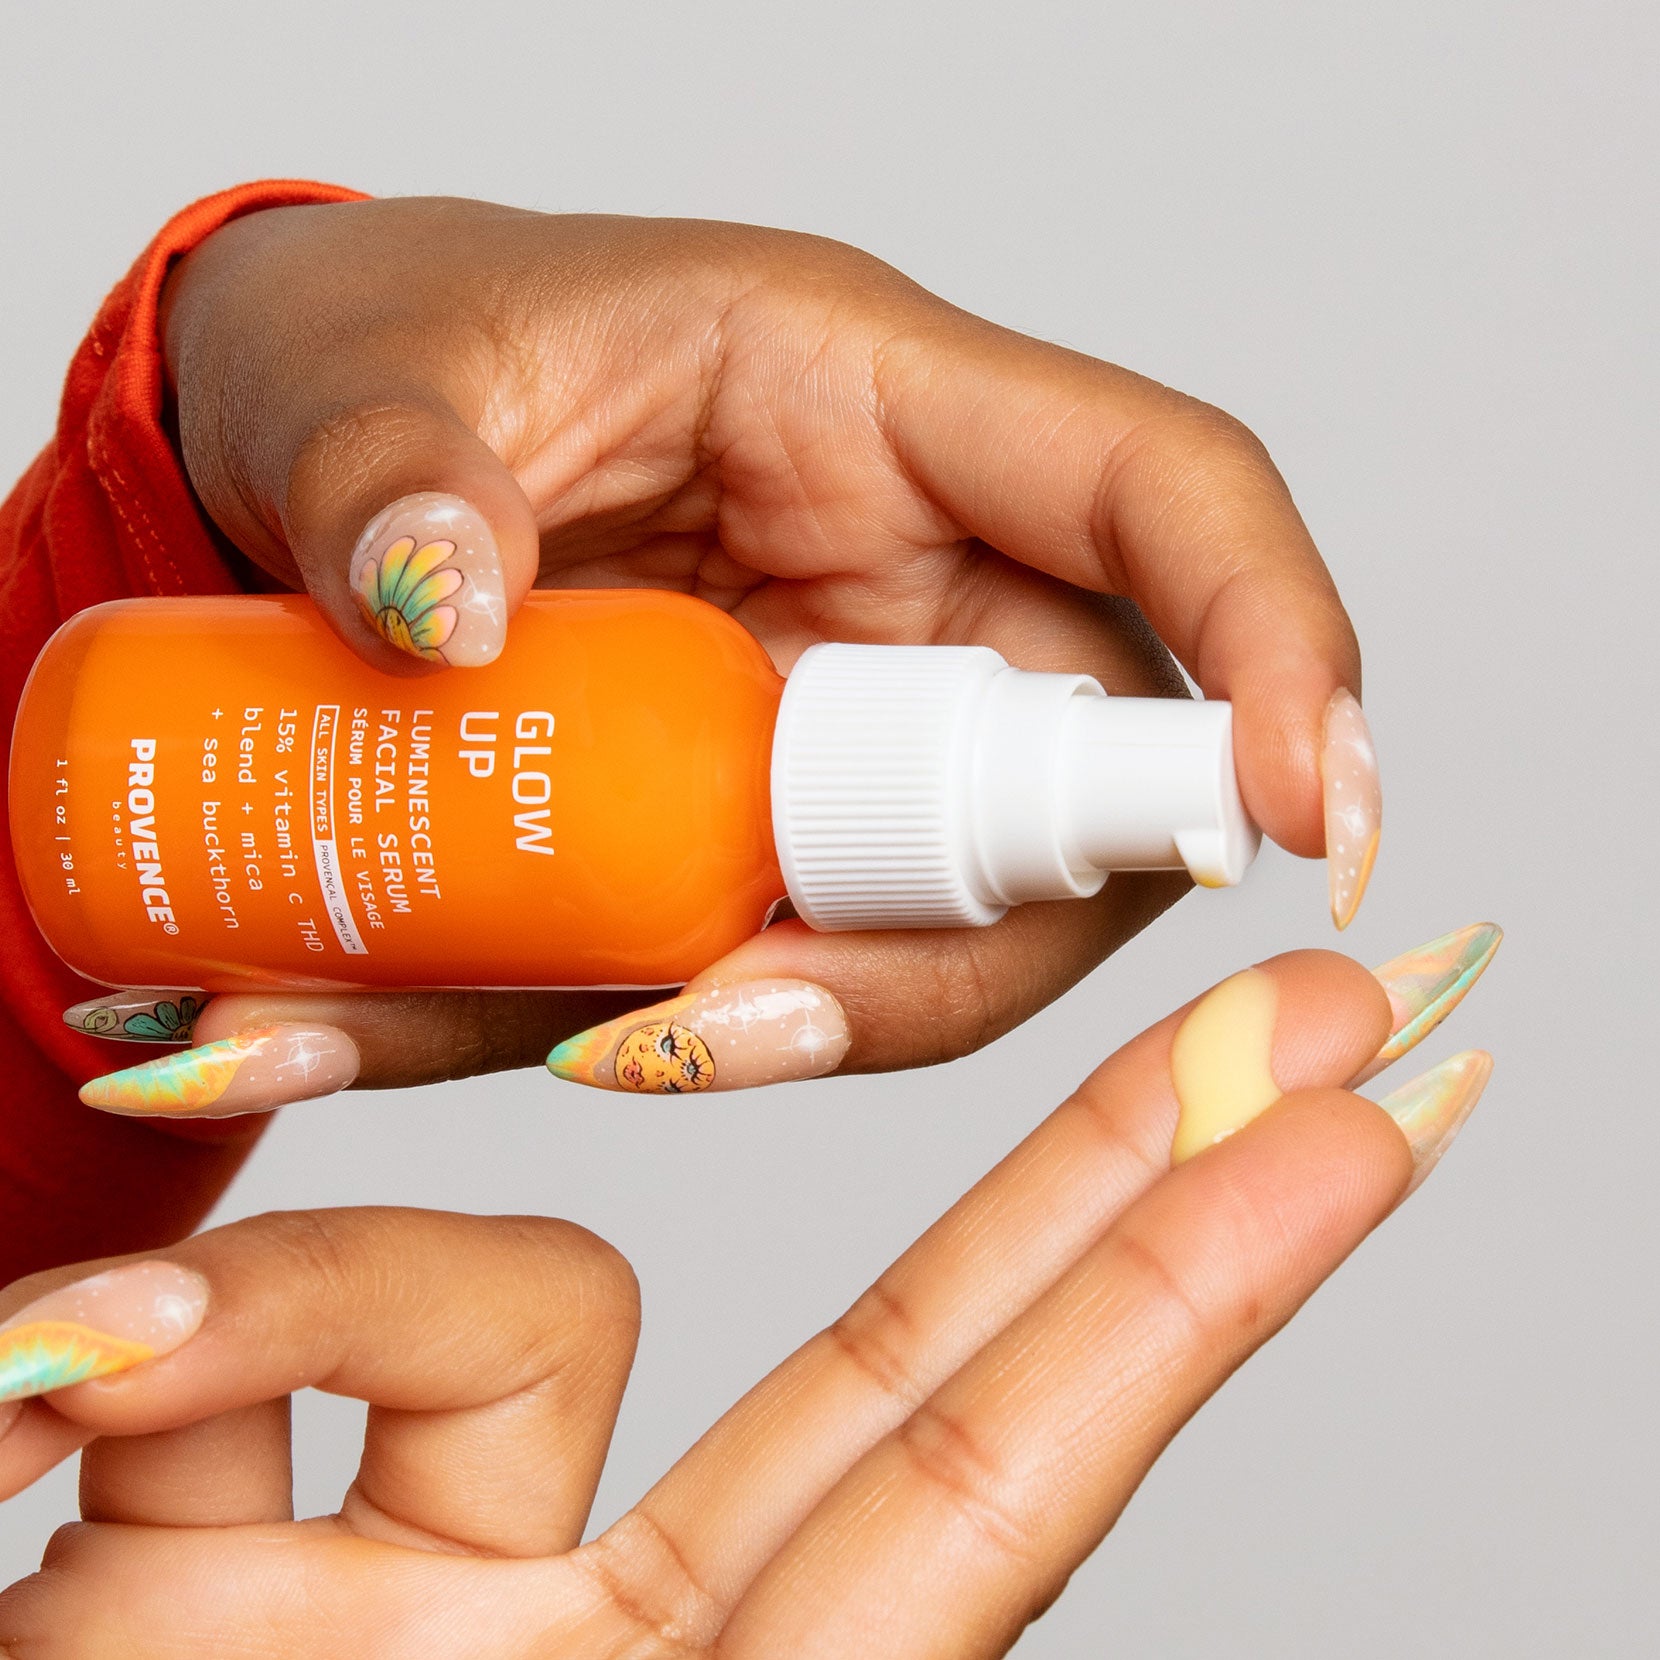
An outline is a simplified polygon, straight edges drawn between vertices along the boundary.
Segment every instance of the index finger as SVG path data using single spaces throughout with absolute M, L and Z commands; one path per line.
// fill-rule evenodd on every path
M 908 476 L 963 530 L 1021 561 L 1081 587 L 1131 596 L 1206 696 L 1234 702 L 1236 756 L 1244 802 L 1269 836 L 1296 854 L 1329 856 L 1333 918 L 1343 928 L 1358 906 L 1375 853 L 1381 805 L 1369 735 L 1359 708 L 1360 654 L 1354 633 L 1328 571 L 1277 469 L 1253 433 L 1225 413 L 1127 370 L 957 314 L 898 335 L 877 358 L 876 388 L 885 433 Z
M 220 1227 L 169 1248 L 165 1260 L 131 1261 L 95 1272 L 55 1271 L 44 1297 L 36 1285 L 0 1291 L 0 1308 L 34 1295 L 0 1324 L 0 1380 L 27 1397 L 49 1392 L 51 1405 L 25 1400 L 26 1421 L 0 1442 L 0 1494 L 18 1490 L 89 1434 L 106 1437 L 84 1471 L 101 1519 L 183 1526 L 268 1519 L 281 1510 L 288 1469 L 272 1469 L 273 1440 L 260 1437 L 233 1458 L 224 1446 L 181 1432 L 311 1386 L 371 1403 L 354 1495 L 354 1529 L 367 1534 L 383 1524 L 402 1543 L 411 1530 L 501 1555 L 537 1555 L 571 1548 L 582 1532 L 633 1356 L 639 1307 L 632 1271 L 614 1250 L 576 1225 L 538 1217 L 479 1217 L 395 1208 L 371 1207 L 264 1215 Z M 233 1506 L 252 1497 L 261 1508 L 238 1518 Z

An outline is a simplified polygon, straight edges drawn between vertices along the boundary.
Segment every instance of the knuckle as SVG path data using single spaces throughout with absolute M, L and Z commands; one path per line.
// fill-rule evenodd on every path
M 913 1413 L 899 1429 L 894 1440 L 909 1469 L 973 1529 L 996 1553 L 1028 1567 L 1045 1561 L 1034 1521 L 1022 1513 L 1014 1497 L 1015 1484 L 1000 1459 L 980 1441 L 961 1417 L 930 1401 Z
M 1227 501 L 1288 495 L 1286 486 L 1264 443 L 1249 427 L 1231 415 L 1207 405 L 1200 405 L 1184 420 L 1182 437 L 1175 447 L 1172 461 L 1173 485 L 1189 499 Z
M 701 1584 L 676 1540 L 642 1503 L 570 1558 L 593 1585 L 610 1617 L 626 1633 L 627 1648 L 613 1647 L 611 1653 L 625 1653 L 633 1660 L 698 1660 L 708 1654 L 722 1623 L 723 1611 L 717 1599 Z
M 1210 404 L 1192 400 L 1188 416 L 1190 441 L 1193 453 L 1202 460 L 1227 466 L 1273 467 L 1267 447 L 1248 425 L 1230 413 Z
M 769 229 L 762 232 L 763 244 L 790 276 L 815 287 L 828 276 L 847 286 L 883 286 L 900 275 L 894 268 L 869 251 L 841 239 L 820 233 L 795 230 Z
M 569 1267 L 575 1271 L 580 1298 L 579 1313 L 589 1316 L 601 1315 L 608 1319 L 622 1315 L 637 1327 L 640 1310 L 640 1286 L 632 1264 L 615 1245 L 572 1221 L 541 1221 L 542 1228 Z
M 102 1533 L 97 1524 L 80 1521 L 72 1521 L 61 1525 L 52 1532 L 42 1556 L 43 1571 L 65 1573 L 88 1565 L 93 1561 Z
M 915 1410 L 926 1399 L 927 1391 L 915 1374 L 906 1354 L 915 1347 L 916 1324 L 903 1300 L 879 1279 L 822 1335 L 859 1372 L 872 1382 L 882 1395 L 898 1403 L 907 1413 Z
M 1096 522 L 1103 521 L 1122 481 L 1135 477 L 1152 486 L 1156 498 L 1181 501 L 1232 500 L 1243 494 L 1286 493 L 1284 482 L 1264 443 L 1245 423 L 1223 410 L 1180 394 L 1171 394 L 1175 402 L 1138 421 L 1105 456 L 1097 491 Z
M 306 1288 L 304 1301 L 311 1306 L 335 1306 L 349 1301 L 358 1277 L 357 1265 L 343 1235 L 345 1213 L 337 1211 L 294 1210 L 267 1213 L 242 1226 L 258 1232 L 261 1273 L 284 1283 L 300 1283 Z M 283 1272 L 273 1275 L 272 1268 L 280 1262 Z
M 319 413 L 295 448 L 286 473 L 284 503 L 308 502 L 324 492 L 336 496 L 372 479 L 395 455 L 414 446 L 431 423 L 428 412 L 411 402 L 386 399 L 366 402 L 342 402 Z
M 1126 1116 L 1121 1096 L 1110 1088 L 1099 1087 L 1093 1077 L 1084 1081 L 1062 1105 L 1057 1114 L 1081 1117 L 1096 1145 L 1097 1156 L 1116 1169 L 1122 1168 L 1137 1191 L 1149 1188 L 1168 1170 L 1168 1131 L 1156 1140 L 1137 1134 L 1141 1127 L 1140 1116 Z
M 622 1314 L 635 1329 L 639 1324 L 641 1309 L 641 1291 L 638 1277 L 631 1263 L 620 1249 L 595 1235 L 584 1233 L 591 1246 L 587 1270 L 599 1293 L 606 1310 L 613 1315 Z
M 798 340 L 820 340 L 824 355 L 848 353 L 846 361 L 864 361 L 874 342 L 872 337 L 924 318 L 939 303 L 908 276 L 874 254 L 836 238 L 800 231 L 762 230 L 745 237 L 737 260 L 745 279 L 732 323 L 741 336 L 745 320 L 767 334 L 776 334 L 778 306 L 787 308 Z
M 584 1364 L 594 1360 L 608 1363 L 618 1354 L 631 1354 L 640 1329 L 641 1297 L 638 1279 L 630 1262 L 615 1246 L 580 1225 L 559 1219 L 528 1216 L 489 1220 L 497 1236 L 495 1242 L 521 1280 L 536 1266 L 537 1292 L 531 1299 L 537 1316 L 530 1331 L 531 1354 L 525 1358 L 543 1375 L 569 1370 L 574 1350 Z M 558 1319 L 547 1319 L 548 1309 L 558 1310 Z
M 1140 1281 L 1141 1292 L 1136 1299 L 1142 1307 L 1152 1310 L 1178 1327 L 1177 1342 L 1182 1347 L 1202 1347 L 1212 1327 L 1214 1317 L 1210 1309 L 1202 1305 L 1160 1248 L 1126 1228 L 1117 1241 L 1117 1250 L 1128 1271 L 1126 1277 L 1132 1283 Z
M 925 1027 L 924 1052 L 917 1059 L 924 1064 L 947 1060 L 977 1051 L 1007 1030 L 1010 1022 L 1004 1017 L 995 974 L 987 959 L 990 946 L 979 933 L 971 937 L 953 938 L 944 949 L 928 954 L 925 987 L 931 1007 Z
M 48 1544 L 39 1570 L 0 1592 L 0 1660 L 101 1660 L 124 1651 L 98 1635 L 106 1627 L 108 1610 L 98 1592 L 101 1582 L 95 1544 L 100 1531 L 92 1524 L 70 1523 L 56 1529 Z

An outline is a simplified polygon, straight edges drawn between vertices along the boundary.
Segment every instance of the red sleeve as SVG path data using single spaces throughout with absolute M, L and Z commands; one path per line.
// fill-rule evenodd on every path
M 69 368 L 54 437 L 0 509 L 0 739 L 7 747 L 22 685 L 35 656 L 60 622 L 84 606 L 131 595 L 234 591 L 242 584 L 198 506 L 164 424 L 164 378 L 158 330 L 159 291 L 170 264 L 232 218 L 273 206 L 360 199 L 354 191 L 309 182 L 269 181 L 237 187 L 191 205 L 168 223 L 106 300 Z M 0 1090 L 0 1284 L 42 1266 L 147 1248 L 182 1237 L 202 1219 L 247 1154 L 263 1119 L 160 1126 L 104 1115 L 81 1106 L 74 1093 L 80 1081 L 157 1051 L 103 1045 L 62 1025 L 61 1010 L 96 991 L 57 961 L 33 925 L 17 881 L 4 805 L 0 800 L 0 1052 L 6 1058 Z

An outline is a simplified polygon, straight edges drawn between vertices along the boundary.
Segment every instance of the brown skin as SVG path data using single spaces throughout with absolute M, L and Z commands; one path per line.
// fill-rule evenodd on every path
M 347 591 L 348 556 L 366 520 L 405 492 L 442 489 L 469 498 L 495 526 L 513 605 L 530 586 L 654 585 L 694 593 L 731 611 L 785 666 L 818 639 L 991 644 L 1021 667 L 1092 672 L 1113 691 L 1180 695 L 1169 647 L 1209 695 L 1234 699 L 1243 794 L 1270 836 L 1301 855 L 1322 851 L 1317 755 L 1323 709 L 1337 685 L 1358 689 L 1358 647 L 1329 577 L 1266 451 L 1231 417 L 1129 371 L 1010 332 L 954 308 L 866 253 L 820 238 L 724 223 L 536 214 L 465 200 L 403 199 L 265 211 L 227 225 L 179 265 L 164 294 L 164 336 L 185 460 L 206 510 L 275 582 L 305 587 L 363 657 L 395 673 L 435 673 L 375 637 Z M 850 1016 L 849 1069 L 895 1069 L 959 1055 L 1010 1029 L 1072 985 L 1186 889 L 1184 879 L 1115 879 L 1095 902 L 1025 907 L 991 930 L 900 936 L 816 936 L 796 923 L 768 930 L 699 978 L 796 977 L 828 987 Z M 594 1017 L 595 1000 L 519 994 L 502 998 L 218 999 L 197 1029 L 203 1042 L 255 1021 L 301 1018 L 343 1026 L 359 1041 L 368 1085 L 394 1085 L 531 1062 Z
M 1168 1066 L 1178 1012 L 1127 1044 L 903 1255 L 849 1311 L 756 1386 L 626 1515 L 589 1544 L 580 1543 L 635 1349 L 639 1296 L 626 1262 L 570 1223 L 393 1210 L 349 1210 L 257 1218 L 204 1234 L 167 1252 L 209 1280 L 206 1322 L 181 1349 L 129 1372 L 27 1403 L 0 1441 L 0 1497 L 20 1489 L 82 1443 L 82 1524 L 54 1535 L 41 1573 L 0 1594 L 0 1653 L 33 1660 L 424 1659 L 461 1652 L 480 1660 L 847 1660 L 976 1660 L 1003 1654 L 1107 1532 L 1171 1436 L 1400 1199 L 1412 1167 L 1404 1138 L 1385 1114 L 1342 1088 L 1375 1054 L 1391 1024 L 1382 987 L 1348 958 L 1303 951 L 1262 965 L 1279 987 L 1272 1067 L 1287 1095 L 1232 1139 L 1168 1171 L 1176 1108 Z M 362 1462 L 338 1515 L 291 1519 L 287 1394 L 307 1384 L 372 1401 Z M 37 1296 L 104 1264 L 59 1270 L 0 1291 L 0 1321 Z

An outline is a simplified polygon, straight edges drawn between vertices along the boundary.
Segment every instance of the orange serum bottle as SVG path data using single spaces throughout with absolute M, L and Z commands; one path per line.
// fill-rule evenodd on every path
M 1088 677 L 1016 671 L 986 647 L 813 646 L 785 681 L 743 627 L 704 602 L 652 590 L 533 593 L 513 622 L 506 651 L 490 666 L 401 679 L 363 665 L 300 596 L 237 596 L 118 601 L 76 614 L 48 642 L 24 691 L 12 743 L 10 811 L 17 870 L 39 930 L 65 963 L 95 982 L 208 989 L 426 986 L 655 986 L 682 983 L 756 931 L 786 896 L 809 925 L 829 929 L 986 925 L 1016 902 L 1095 893 L 1111 869 L 1187 868 L 1206 886 L 1238 882 L 1260 841 L 1238 798 L 1228 704 L 1109 697 Z

